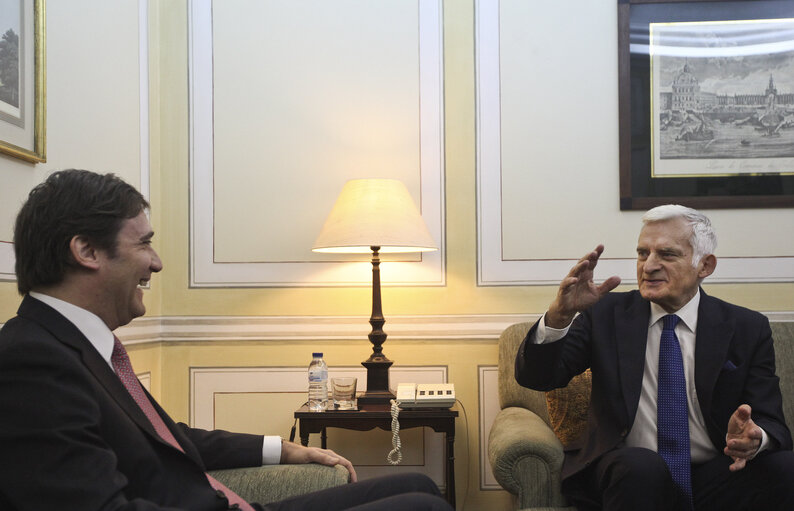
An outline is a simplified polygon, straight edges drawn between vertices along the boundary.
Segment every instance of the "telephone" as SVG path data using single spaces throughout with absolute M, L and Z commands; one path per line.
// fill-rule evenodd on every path
M 400 407 L 405 409 L 412 408 L 427 408 L 431 407 L 448 408 L 455 404 L 455 397 L 454 384 L 448 383 L 421 384 L 405 383 L 400 383 L 397 388 L 396 402 Z
M 393 448 L 387 456 L 387 461 L 394 466 L 402 461 L 401 444 L 399 433 L 399 413 L 402 408 L 408 409 L 413 408 L 448 408 L 454 405 L 456 400 L 455 396 L 454 385 L 450 383 L 418 384 L 409 383 L 398 383 L 396 399 L 391 400 L 391 412 L 392 444 Z

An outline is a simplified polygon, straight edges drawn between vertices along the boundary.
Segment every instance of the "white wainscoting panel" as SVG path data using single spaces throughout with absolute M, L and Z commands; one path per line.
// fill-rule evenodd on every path
M 281 394 L 295 394 L 295 408 L 280 410 L 239 410 L 240 414 L 265 414 L 271 418 L 276 414 L 283 414 L 279 421 L 287 417 L 292 424 L 292 413 L 306 400 L 307 386 L 307 367 L 195 367 L 190 369 L 190 424 L 195 427 L 213 430 L 220 418 L 216 416 L 216 401 L 221 395 L 258 393 Z M 393 467 L 386 462 L 386 455 L 391 448 L 391 435 L 387 431 L 375 436 L 375 444 L 365 445 L 365 449 L 374 451 L 383 450 L 383 455 L 378 462 L 356 467 L 360 479 L 395 473 L 417 471 L 427 474 L 442 488 L 444 487 L 444 456 L 445 448 L 443 435 L 425 427 L 422 433 L 411 433 L 414 428 L 402 431 L 402 437 L 421 438 L 421 450 L 415 464 Z M 447 381 L 447 366 L 402 366 L 390 368 L 390 384 L 394 387 L 401 382 L 435 383 Z M 366 371 L 359 366 L 333 367 L 329 369 L 329 378 L 340 376 L 354 376 L 358 378 L 358 391 L 366 390 Z M 330 428 L 329 437 L 346 435 L 353 437 L 362 433 Z M 416 450 L 417 446 L 404 444 L 402 448 Z M 267 432 L 267 434 L 279 434 L 286 437 L 281 431 Z M 373 435 L 362 438 L 372 439 Z M 295 442 L 300 442 L 296 434 Z
M 625 284 L 636 283 L 635 249 L 642 211 L 618 211 L 617 25 L 614 9 L 606 9 L 603 2 L 576 0 L 537 4 L 520 0 L 475 0 L 478 280 L 480 286 L 557 285 L 579 258 L 601 242 L 607 248 L 596 270 L 596 281 L 618 274 Z M 781 232 L 793 224 L 791 211 L 781 210 L 719 210 L 707 211 L 721 240 L 717 269 L 707 282 L 794 282 L 794 240 L 759 227 L 776 225 Z M 567 45 L 548 45 L 549 40 L 566 40 Z M 587 59 L 581 59 L 582 47 L 588 47 Z M 571 8 L 578 13 L 577 21 L 570 18 Z
M 496 416 L 500 410 L 498 394 L 498 366 L 488 365 L 490 366 L 479 366 L 479 395 L 480 437 L 479 441 L 480 447 L 480 465 L 479 470 L 480 490 L 501 490 L 502 488 L 494 477 L 488 457 L 488 440 L 491 427 Z
M 136 375 L 141 383 L 141 384 L 147 391 L 151 392 L 151 372 L 146 371 L 148 372 L 136 373 Z
M 363 3 L 344 0 L 312 0 L 293 5 L 243 0 L 231 3 L 196 0 L 189 3 L 190 210 L 190 286 L 195 287 L 276 287 L 372 285 L 369 258 L 311 253 L 311 247 L 345 181 L 356 178 L 389 177 L 404 180 L 440 250 L 398 258 L 386 256 L 380 268 L 383 285 L 445 285 L 442 15 L 440 0 L 394 1 Z M 253 22 L 242 22 L 233 9 L 244 8 Z

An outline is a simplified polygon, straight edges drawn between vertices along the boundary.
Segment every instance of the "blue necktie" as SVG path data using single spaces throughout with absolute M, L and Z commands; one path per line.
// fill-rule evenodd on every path
M 668 315 L 663 317 L 663 331 L 661 337 L 658 368 L 657 425 L 658 452 L 668 465 L 674 482 L 686 496 L 691 508 L 692 498 L 689 431 L 686 382 L 680 345 L 674 329 L 680 319 L 677 315 Z

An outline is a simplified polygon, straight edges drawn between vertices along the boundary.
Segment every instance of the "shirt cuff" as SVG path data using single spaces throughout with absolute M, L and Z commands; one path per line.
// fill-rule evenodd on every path
M 276 465 L 280 463 L 281 458 L 282 440 L 280 436 L 264 436 L 262 451 L 262 465 Z
M 768 436 L 765 431 L 761 428 L 759 426 L 759 430 L 760 428 L 762 433 L 762 438 L 761 443 L 758 449 L 749 459 L 751 459 L 751 460 L 767 448 L 768 448 L 769 444 L 769 440 Z
M 752 460 L 759 454 L 763 451 L 768 448 L 770 442 L 767 434 L 763 429 L 759 427 L 762 433 L 762 439 L 758 449 L 753 455 L 748 458 L 748 460 Z M 728 436 L 726 433 L 726 443 L 727 445 Z
M 532 343 L 537 344 L 551 343 L 563 338 L 568 332 L 572 323 L 562 329 L 558 329 L 545 326 L 545 312 L 539 321 L 537 329 L 535 331 L 533 340 L 531 339 Z

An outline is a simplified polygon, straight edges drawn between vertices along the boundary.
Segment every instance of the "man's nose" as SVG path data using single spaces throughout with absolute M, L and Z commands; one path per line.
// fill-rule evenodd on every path
M 650 272 L 660 268 L 660 260 L 658 256 L 654 253 L 650 253 L 646 259 L 644 265 L 644 269 L 646 272 Z
M 163 264 L 156 251 L 153 251 L 153 255 L 152 260 L 150 266 L 151 271 L 154 272 L 158 272 L 162 270 L 163 268 Z

